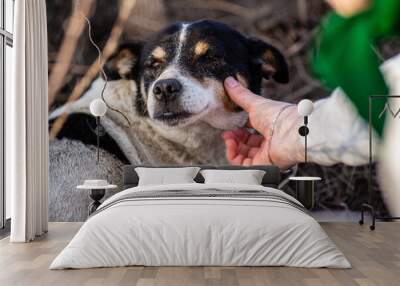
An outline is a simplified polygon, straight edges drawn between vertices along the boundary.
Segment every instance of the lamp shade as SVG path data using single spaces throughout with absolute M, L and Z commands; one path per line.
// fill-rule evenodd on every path
M 312 101 L 307 99 L 302 99 L 298 104 L 298 113 L 303 116 L 307 116 L 311 114 L 313 111 L 314 106 Z
M 90 105 L 90 110 L 91 114 L 97 117 L 101 117 L 104 116 L 107 110 L 107 106 L 104 102 L 104 101 L 100 99 L 96 99 L 92 101 Z

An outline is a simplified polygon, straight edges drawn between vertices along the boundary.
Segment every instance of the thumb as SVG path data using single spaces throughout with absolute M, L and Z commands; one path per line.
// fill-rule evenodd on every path
M 231 99 L 238 105 L 248 112 L 250 111 L 251 107 L 259 98 L 259 96 L 253 93 L 245 87 L 242 85 L 235 79 L 231 76 L 229 76 L 229 77 L 225 79 L 224 84 L 225 89 Z

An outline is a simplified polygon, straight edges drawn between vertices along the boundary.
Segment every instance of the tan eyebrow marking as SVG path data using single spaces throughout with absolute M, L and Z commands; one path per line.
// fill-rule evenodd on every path
M 195 57 L 198 57 L 205 54 L 208 50 L 209 49 L 209 45 L 208 43 L 203 41 L 199 41 L 195 46 L 194 51 Z
M 157 47 L 153 50 L 152 55 L 155 59 L 160 60 L 164 60 L 166 56 L 166 52 L 165 51 L 162 47 L 159 46 Z
M 273 63 L 275 60 L 275 58 L 272 52 L 273 51 L 267 50 L 266 50 L 263 55 L 263 58 L 267 60 L 268 61 Z

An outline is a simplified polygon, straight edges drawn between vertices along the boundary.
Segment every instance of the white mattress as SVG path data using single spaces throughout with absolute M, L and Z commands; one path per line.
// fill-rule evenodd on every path
M 181 197 L 120 200 L 138 192 L 176 190 L 206 191 L 211 188 L 221 191 L 228 190 L 260 190 L 283 198 L 289 202 L 301 204 L 280 190 L 260 186 L 221 184 L 180 184 L 175 185 L 135 187 L 119 193 L 105 201 L 100 207 L 100 212 L 88 219 L 73 239 L 51 264 L 49 269 L 105 267 L 136 265 L 155 266 L 279 266 L 349 268 L 350 264 L 341 252 L 330 239 L 318 223 L 308 214 L 292 204 L 273 199 L 267 200 L 261 198 L 231 197 Z

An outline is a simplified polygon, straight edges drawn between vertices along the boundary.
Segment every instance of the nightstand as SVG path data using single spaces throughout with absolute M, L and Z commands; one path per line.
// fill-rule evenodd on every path
M 115 185 L 103 184 L 99 184 L 105 182 L 101 180 L 86 180 L 84 184 L 82 185 L 77 186 L 78 191 L 79 190 L 88 190 L 89 196 L 93 201 L 88 207 L 88 215 L 90 216 L 101 204 L 100 200 L 103 198 L 107 189 L 114 189 L 118 187 Z M 95 183 L 90 183 L 93 182 Z
M 295 194 L 296 199 L 300 201 L 307 209 L 311 210 L 314 206 L 314 202 L 315 184 L 316 181 L 320 181 L 322 179 L 319 177 L 302 177 L 298 176 L 300 177 L 290 177 L 289 180 L 297 182 L 296 183 L 296 196 Z

